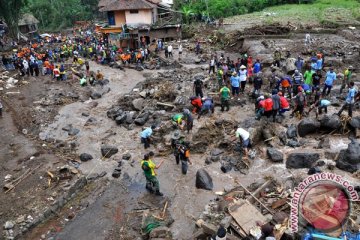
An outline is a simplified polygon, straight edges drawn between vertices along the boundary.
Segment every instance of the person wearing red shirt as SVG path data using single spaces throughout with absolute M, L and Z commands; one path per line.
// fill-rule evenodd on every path
M 192 97 L 190 98 L 191 102 L 191 103 L 194 108 L 193 107 L 192 113 L 199 113 L 202 107 L 202 102 L 200 97 Z
M 273 102 L 271 97 L 268 93 L 265 97 L 266 99 L 264 101 L 264 117 L 265 115 L 268 119 L 271 115 L 272 117 L 273 107 Z
M 283 96 L 282 92 L 279 92 L 278 94 L 280 97 L 280 108 L 279 115 L 282 116 L 283 116 L 283 112 L 284 114 L 285 112 L 290 110 L 290 108 L 288 100 Z
M 259 120 L 260 120 L 261 116 L 265 115 L 264 114 L 265 106 L 265 101 L 264 96 L 260 96 L 257 100 L 256 109 L 255 108 L 256 112 L 256 118 L 254 119 Z

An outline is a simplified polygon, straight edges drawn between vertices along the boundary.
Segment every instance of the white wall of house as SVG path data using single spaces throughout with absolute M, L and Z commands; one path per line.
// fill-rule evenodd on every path
M 162 3 L 165 3 L 171 5 L 173 4 L 173 0 L 161 0 Z
M 125 16 L 127 25 L 128 24 L 152 24 L 153 22 L 152 11 L 151 9 L 147 9 L 145 10 L 136 10 L 138 11 L 137 13 L 134 11 L 125 11 Z

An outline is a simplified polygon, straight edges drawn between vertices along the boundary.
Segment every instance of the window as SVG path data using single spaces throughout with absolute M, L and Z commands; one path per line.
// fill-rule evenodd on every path
M 130 10 L 130 14 L 138 14 L 139 12 L 139 10 Z
M 115 16 L 113 11 L 109 11 L 108 14 L 108 21 L 109 25 L 115 25 Z

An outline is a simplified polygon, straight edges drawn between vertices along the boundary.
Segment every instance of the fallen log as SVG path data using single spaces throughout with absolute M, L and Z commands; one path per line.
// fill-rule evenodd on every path
M 175 108 L 175 105 L 170 104 L 166 103 L 158 102 L 156 104 L 160 106 L 163 106 Z

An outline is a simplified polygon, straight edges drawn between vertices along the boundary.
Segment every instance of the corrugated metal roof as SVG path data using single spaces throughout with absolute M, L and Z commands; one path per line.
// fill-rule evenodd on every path
M 105 1 L 100 4 L 107 4 L 105 5 L 98 10 L 102 12 L 107 11 L 126 10 L 146 9 L 153 9 L 155 6 L 152 4 L 144 0 L 117 0 L 113 1 L 109 0 L 102 0 Z
M 19 21 L 18 26 L 30 25 L 33 24 L 37 24 L 40 22 L 31 14 L 27 13 L 23 15 Z

